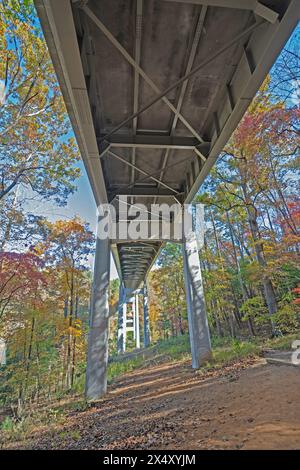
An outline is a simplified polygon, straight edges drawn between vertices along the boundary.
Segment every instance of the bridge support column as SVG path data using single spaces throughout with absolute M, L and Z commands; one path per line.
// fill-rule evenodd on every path
M 132 324 L 133 340 L 136 341 L 136 307 L 135 296 L 133 293 L 133 296 L 131 300 L 132 314 Z
M 124 352 L 126 347 L 126 310 L 125 295 L 124 290 L 122 286 L 120 286 L 119 295 L 118 316 L 118 328 L 117 349 L 117 353 L 119 354 Z
M 101 240 L 97 237 L 94 270 L 94 275 L 91 300 L 88 343 L 86 380 L 86 387 L 85 391 L 87 400 L 92 401 L 96 400 L 106 393 L 107 387 L 107 370 L 108 350 L 109 316 L 109 305 L 108 301 L 110 272 L 110 243 L 109 239 Z
M 144 303 L 143 307 L 144 327 L 144 346 L 145 348 L 149 346 L 150 342 L 150 329 L 149 318 L 148 299 L 148 294 L 146 281 L 144 282 L 143 291 L 143 297 Z
M 183 246 L 183 251 L 184 271 L 187 305 L 189 332 L 192 357 L 192 367 L 196 369 L 200 367 L 205 362 L 211 358 L 211 349 L 210 336 L 207 318 L 203 286 L 202 277 L 196 239 L 195 232 L 191 231 L 185 239 Z
M 138 293 L 136 293 L 135 296 L 135 332 L 136 348 L 139 349 L 140 347 L 140 334 L 139 315 L 139 302 Z
M 127 351 L 126 350 L 127 332 L 127 305 L 126 301 L 124 301 L 123 306 L 123 352 Z

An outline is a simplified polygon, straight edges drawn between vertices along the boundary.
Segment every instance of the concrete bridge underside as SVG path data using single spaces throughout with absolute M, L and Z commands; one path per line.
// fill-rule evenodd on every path
M 126 195 L 129 207 L 141 202 L 150 208 L 151 203 L 186 203 L 191 202 L 244 113 L 299 19 L 299 0 L 35 0 L 36 6 L 97 205 L 108 202 L 115 204 L 118 218 L 118 199 Z M 129 300 L 136 305 L 132 298 L 142 286 L 164 242 L 159 238 L 129 243 L 121 240 L 97 240 L 88 353 L 87 378 L 87 397 L 93 401 L 106 392 L 106 373 L 109 312 L 108 299 L 110 254 L 112 250 L 121 281 L 119 315 L 118 350 L 123 351 L 124 307 Z M 183 248 L 189 324 L 193 367 L 198 367 L 210 355 L 210 344 L 195 233 L 183 242 Z M 147 295 L 144 295 L 145 343 L 149 344 Z

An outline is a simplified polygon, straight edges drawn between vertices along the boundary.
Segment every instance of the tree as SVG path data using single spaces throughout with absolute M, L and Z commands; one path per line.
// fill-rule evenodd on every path
M 75 141 L 71 134 L 71 128 L 49 54 L 38 23 L 36 19 L 32 2 L 4 1 L 0 7 L 0 85 L 0 195 L 1 213 L 8 213 L 8 217 L 2 216 L 3 238 L 1 242 L 3 246 L 11 237 L 13 229 L 19 224 L 18 218 L 23 217 L 25 203 L 20 205 L 20 199 L 27 200 L 38 197 L 44 200 L 50 200 L 59 205 L 65 204 L 68 196 L 76 189 L 74 182 L 81 172 L 75 163 L 79 160 L 79 152 Z
M 299 105 L 300 97 L 300 58 L 299 49 L 300 27 L 298 24 L 293 35 L 287 43 L 275 64 L 271 72 L 272 81 L 271 84 L 271 88 L 272 94 L 276 96 L 280 100 L 284 99 L 288 106 L 296 107 Z
M 45 285 L 46 280 L 41 270 L 42 262 L 35 254 L 30 252 L 21 254 L 13 252 L 8 252 L 6 253 L 0 253 L 0 317 L 4 326 L 4 316 L 10 314 L 10 320 L 12 321 L 14 317 L 11 314 L 11 310 L 13 305 L 21 301 L 25 298 L 34 300 L 35 295 L 38 288 Z
M 292 127 L 297 115 L 294 110 L 286 109 L 281 102 L 272 103 L 268 90 L 268 79 L 251 105 L 222 156 L 215 174 L 218 187 L 222 192 L 222 200 L 219 204 L 227 211 L 236 206 L 241 206 L 245 211 L 249 227 L 252 245 L 259 268 L 260 278 L 263 288 L 263 292 L 270 316 L 273 333 L 277 331 L 272 317 L 277 311 L 278 307 L 272 278 L 271 265 L 265 252 L 264 241 L 258 222 L 260 211 L 259 202 L 270 197 L 270 192 L 274 191 L 277 195 L 277 199 L 286 205 L 282 191 L 281 192 L 274 174 L 274 169 L 271 164 L 272 154 L 280 149 L 281 154 L 294 154 L 295 148 L 295 139 Z
M 69 221 L 63 221 L 59 220 L 53 223 L 47 222 L 45 224 L 46 235 L 44 243 L 37 245 L 36 252 L 44 257 L 46 265 L 50 263 L 51 271 L 57 271 L 61 274 L 62 292 L 64 299 L 64 315 L 67 321 L 67 342 L 66 349 L 65 376 L 68 389 L 73 387 L 76 361 L 76 339 L 80 325 L 78 318 L 78 306 L 80 291 L 86 269 L 86 264 L 91 254 L 94 247 L 94 235 L 80 219 L 75 218 Z
M 0 387 L 0 397 L 11 403 L 18 403 L 17 414 L 21 413 L 28 402 L 51 396 L 74 388 L 83 373 L 85 362 L 86 342 L 91 281 L 91 275 L 88 262 L 94 246 L 94 236 L 80 220 L 76 219 L 70 221 L 44 222 L 44 241 L 40 242 L 28 253 L 23 254 L 13 253 L 2 253 L 0 257 L 0 307 L 2 312 L 0 334 L 8 343 L 8 363 L 4 370 L 4 388 Z
M 182 253 L 180 245 L 168 243 L 163 249 L 158 261 L 158 268 L 153 271 L 150 280 L 150 291 L 152 288 L 152 297 L 155 292 L 157 307 L 155 313 L 159 312 L 157 321 L 163 331 L 164 337 L 182 335 L 187 331 L 187 317 L 183 271 L 183 266 Z

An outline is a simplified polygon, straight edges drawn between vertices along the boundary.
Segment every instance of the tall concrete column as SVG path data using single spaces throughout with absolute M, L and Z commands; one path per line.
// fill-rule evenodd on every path
M 149 318 L 148 299 L 148 294 L 146 281 L 144 282 L 143 293 L 143 298 L 144 302 L 143 307 L 144 327 L 144 346 L 145 348 L 149 346 L 150 342 L 150 327 Z
M 126 299 L 123 304 L 123 349 L 124 353 L 126 350 L 127 330 L 127 306 Z
M 126 333 L 126 324 L 124 324 L 126 321 L 126 315 L 124 315 L 124 304 L 126 310 L 125 295 L 124 290 L 122 285 L 121 284 L 119 291 L 119 295 L 118 316 L 118 331 L 117 346 L 117 350 L 118 354 L 119 354 L 125 351 Z
M 200 367 L 205 362 L 211 358 L 211 348 L 210 335 L 207 318 L 204 294 L 202 277 L 196 239 L 194 231 L 191 231 L 185 239 L 183 246 L 184 273 L 185 281 L 188 316 L 189 333 L 192 357 L 192 367 L 196 369 Z
M 133 296 L 131 300 L 132 310 L 132 323 L 133 335 L 133 339 L 136 340 L 136 309 L 135 296 L 133 293 Z
M 140 347 L 140 334 L 139 315 L 139 300 L 137 292 L 135 295 L 135 330 L 136 348 L 139 349 Z
M 109 291 L 110 269 L 110 243 L 109 239 L 101 240 L 97 237 L 94 270 L 94 275 L 91 299 L 87 358 L 86 381 L 86 398 L 90 401 L 96 400 L 106 393 L 107 387 L 107 372 L 108 350 L 109 318 Z

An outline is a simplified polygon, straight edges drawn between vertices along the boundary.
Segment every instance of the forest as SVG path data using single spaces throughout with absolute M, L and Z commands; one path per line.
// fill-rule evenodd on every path
M 83 393 L 90 296 L 92 277 L 91 262 L 95 247 L 95 238 L 92 228 L 79 217 L 53 220 L 35 213 L 35 208 L 49 203 L 57 207 L 64 207 L 74 192 L 80 175 L 79 163 L 80 157 L 46 45 L 30 1 L 17 2 L 0 2 L 0 326 L 0 337 L 6 346 L 6 360 L 0 367 L 0 407 L 12 407 L 19 416 L 27 406 L 57 397 Z M 300 247 L 299 166 L 300 31 L 298 27 L 284 49 L 202 188 L 194 202 L 204 204 L 206 229 L 203 248 L 199 251 L 210 330 L 213 338 L 245 339 L 277 337 L 300 331 L 300 279 L 299 256 Z M 153 343 L 188 334 L 188 330 L 181 245 L 166 244 L 148 278 L 151 338 Z M 110 356 L 116 355 L 117 321 L 113 316 L 110 322 Z M 110 304 L 114 305 L 118 299 L 119 280 L 111 280 Z M 143 324 L 142 301 L 139 321 Z

